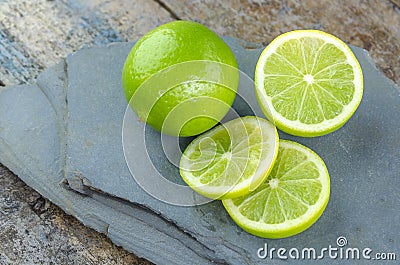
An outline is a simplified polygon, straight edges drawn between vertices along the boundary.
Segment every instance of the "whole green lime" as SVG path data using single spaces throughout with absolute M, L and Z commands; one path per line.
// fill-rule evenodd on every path
M 235 98 L 239 80 L 239 73 L 235 56 L 227 44 L 216 34 L 205 26 L 198 23 L 187 21 L 175 21 L 158 27 L 143 36 L 134 46 L 127 57 L 122 72 L 122 84 L 125 95 L 131 107 L 141 120 L 152 126 L 155 129 L 172 136 L 191 136 L 199 134 L 211 128 L 219 122 L 229 110 Z

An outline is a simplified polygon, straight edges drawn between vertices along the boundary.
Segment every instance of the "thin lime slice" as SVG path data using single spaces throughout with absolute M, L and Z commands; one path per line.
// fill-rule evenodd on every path
M 277 155 L 279 140 L 276 127 L 268 121 L 264 119 L 252 116 L 248 116 L 232 120 L 224 124 L 218 126 L 197 138 L 187 147 L 182 156 L 180 163 L 180 172 L 183 179 L 191 188 L 204 196 L 214 199 L 225 199 L 238 197 L 248 193 L 255 189 L 265 180 L 272 168 Z
M 277 159 L 271 172 L 265 182 L 261 184 L 258 188 L 249 194 L 235 199 L 223 200 L 223 204 L 226 209 L 235 222 L 246 231 L 257 236 L 268 238 L 282 238 L 292 236 L 305 230 L 315 223 L 322 214 L 329 200 L 330 188 L 330 181 L 327 169 L 323 161 L 318 155 L 308 148 L 295 142 L 281 140 Z
M 331 132 L 343 126 L 355 112 L 360 103 L 363 92 L 363 77 L 361 68 L 356 58 L 350 49 L 343 41 L 325 32 L 314 30 L 298 30 L 282 34 L 270 43 L 262 53 L 257 63 L 255 75 L 255 87 L 258 100 L 264 112 L 276 125 L 280 129 L 290 134 L 307 137 L 323 135 Z

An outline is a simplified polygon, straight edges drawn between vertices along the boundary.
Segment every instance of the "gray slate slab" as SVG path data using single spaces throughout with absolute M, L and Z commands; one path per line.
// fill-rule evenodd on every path
M 64 180 L 65 156 L 65 123 L 60 122 L 64 116 L 57 117 L 61 110 L 66 109 L 65 62 L 48 69 L 40 76 L 37 84 L 8 87 L 1 90 L 0 99 L 0 161 L 28 184 L 69 214 L 73 215 L 86 225 L 91 227 L 111 238 L 113 242 L 129 250 L 158 264 L 172 264 L 196 262 L 198 264 L 206 264 L 215 259 L 210 253 L 211 251 L 171 223 L 139 205 L 132 204 L 101 194 L 90 194 L 84 195 L 71 190 Z M 47 90 L 51 87 L 58 90 Z
M 232 222 L 219 201 L 193 207 L 176 206 L 161 202 L 143 191 L 132 177 L 126 164 L 122 147 L 122 124 L 126 106 L 120 83 L 121 67 L 133 43 L 122 43 L 104 47 L 81 50 L 69 56 L 66 61 L 42 74 L 37 85 L 6 88 L 0 95 L 0 161 L 41 193 L 86 224 L 106 234 L 116 243 L 148 259 L 161 264 L 176 264 L 203 263 L 210 261 L 232 264 L 261 264 L 268 261 L 257 258 L 256 251 L 266 243 L 271 247 L 299 248 L 336 246 L 336 238 L 343 235 L 347 238 L 349 247 L 370 248 L 374 250 L 400 253 L 399 219 L 400 215 L 399 177 L 400 169 L 400 137 L 398 128 L 400 123 L 400 100 L 398 88 L 378 71 L 365 51 L 356 47 L 352 47 L 362 66 L 365 78 L 364 98 L 357 112 L 343 128 L 326 136 L 315 138 L 299 138 L 280 133 L 280 138 L 296 140 L 312 148 L 326 161 L 331 177 L 331 199 L 325 212 L 318 222 L 305 232 L 287 239 L 269 240 L 255 237 L 244 232 Z M 225 38 L 238 58 L 240 69 L 252 77 L 260 49 L 246 50 L 235 39 Z M 163 165 L 169 173 L 178 172 L 160 154 L 151 157 L 156 164 Z M 261 115 L 252 93 L 242 91 L 257 115 Z M 233 106 L 243 115 L 248 114 L 249 108 L 238 99 Z M 148 141 L 159 141 L 159 134 L 146 129 Z M 322 264 L 341 263 L 339 259 L 323 259 Z M 267 260 L 273 264 L 283 263 L 277 259 Z M 365 264 L 365 260 L 360 260 L 358 264 Z

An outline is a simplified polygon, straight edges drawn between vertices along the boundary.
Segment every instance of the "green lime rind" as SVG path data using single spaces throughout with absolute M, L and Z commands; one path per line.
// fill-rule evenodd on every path
M 200 136 L 190 143 L 183 153 L 180 163 L 180 173 L 183 179 L 193 190 L 206 197 L 214 199 L 225 199 L 238 197 L 248 193 L 257 188 L 268 176 L 271 171 L 277 155 L 279 146 L 279 137 L 275 126 L 265 119 L 253 116 L 248 116 L 235 119 L 218 126 Z
M 203 25 L 190 21 L 174 21 L 160 26 L 145 34 L 132 48 L 125 61 L 122 71 L 122 86 L 125 96 L 133 110 L 141 121 L 145 122 L 156 130 L 168 135 L 177 136 L 194 136 L 208 130 L 217 124 L 229 110 L 235 98 L 239 82 L 239 72 L 237 62 L 234 54 L 228 45 L 214 32 Z
M 266 181 L 251 193 L 238 198 L 225 200 L 222 201 L 225 208 L 236 224 L 246 231 L 257 236 L 267 238 L 283 238 L 292 236 L 304 231 L 317 221 L 324 211 L 328 203 L 330 194 L 330 183 L 329 174 L 324 162 L 317 154 L 308 148 L 302 145 L 291 141 L 281 140 L 277 159 L 271 172 Z
M 363 76 L 361 66 L 351 50 L 343 41 L 325 32 L 314 30 L 296 30 L 281 35 L 274 40 L 264 49 L 257 63 L 255 75 L 255 88 L 257 99 L 265 115 L 276 124 L 279 129 L 290 134 L 305 137 L 313 137 L 328 134 L 342 127 L 356 111 L 361 101 L 363 93 Z

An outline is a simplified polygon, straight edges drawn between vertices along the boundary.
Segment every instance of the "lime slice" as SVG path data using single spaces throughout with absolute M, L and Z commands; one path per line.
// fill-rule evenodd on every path
M 327 169 L 323 161 L 318 155 L 308 148 L 297 143 L 289 141 L 281 140 L 277 159 L 273 168 L 266 181 L 255 190 L 249 194 L 235 199 L 224 200 L 223 204 L 230 215 L 236 223 L 246 231 L 257 236 L 269 238 L 282 238 L 294 235 L 305 230 L 313 224 L 322 214 L 329 200 L 330 188 L 330 182 Z
M 264 119 L 252 116 L 248 116 L 229 121 L 224 124 L 220 125 L 200 136 L 190 143 L 182 155 L 180 163 L 180 173 L 184 181 L 193 189 L 204 196 L 214 199 L 225 199 L 238 197 L 248 193 L 257 188 L 266 178 L 270 172 L 277 156 L 279 140 L 276 127 L 268 121 Z
M 356 58 L 348 46 L 338 38 L 324 32 L 315 30 L 299 30 L 289 32 L 279 36 L 268 45 L 262 53 L 257 63 L 255 75 L 255 87 L 257 98 L 266 116 L 273 120 L 278 128 L 290 134 L 307 137 L 320 136 L 331 132 L 343 126 L 355 112 L 361 100 L 363 92 L 363 77 L 361 68 Z

